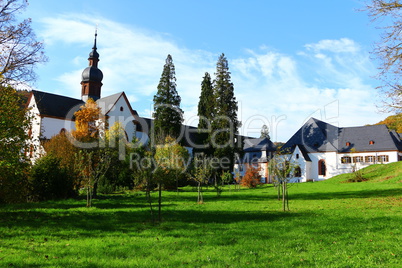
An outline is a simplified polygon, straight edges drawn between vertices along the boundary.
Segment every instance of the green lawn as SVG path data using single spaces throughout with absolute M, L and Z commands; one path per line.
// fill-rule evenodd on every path
M 276 200 L 276 190 L 271 186 L 265 186 L 255 189 L 230 190 L 226 188 L 219 199 L 211 189 L 205 192 L 204 198 L 205 204 L 196 204 L 197 194 L 191 187 L 184 188 L 178 195 L 174 192 L 164 192 L 163 223 L 156 225 L 152 224 L 148 206 L 143 193 L 104 196 L 94 201 L 94 208 L 85 208 L 85 199 L 14 205 L 0 206 L 0 267 L 402 267 L 402 176 L 397 172 L 402 170 L 402 163 L 372 166 L 365 174 L 369 181 L 357 183 L 345 183 L 348 174 L 322 182 L 294 184 L 290 189 L 290 212 L 281 212 L 281 202 Z

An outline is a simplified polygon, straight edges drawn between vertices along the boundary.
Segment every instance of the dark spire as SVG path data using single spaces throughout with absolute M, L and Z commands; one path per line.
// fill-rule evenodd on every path
M 95 34 L 94 44 L 88 58 L 89 62 L 89 66 L 82 71 L 82 79 L 81 83 L 82 87 L 82 98 L 85 102 L 89 97 L 95 100 L 99 99 L 101 95 L 101 91 L 103 75 L 102 70 L 98 69 L 99 55 L 97 51 L 97 31 L 96 29 Z
M 97 44 L 96 46 L 97 38 L 97 28 L 95 32 L 94 44 L 92 48 L 92 50 L 89 55 L 89 59 L 95 59 L 99 60 L 99 55 L 97 51 Z M 98 62 L 94 63 L 97 64 L 97 63 Z

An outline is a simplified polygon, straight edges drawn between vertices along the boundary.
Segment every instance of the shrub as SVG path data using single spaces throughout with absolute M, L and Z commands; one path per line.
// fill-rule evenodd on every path
M 261 184 L 261 175 L 259 174 L 260 168 L 256 168 L 256 167 L 251 166 L 249 167 L 248 167 L 245 174 L 240 183 L 242 186 L 250 188 L 254 188 L 258 186 L 257 185 Z
M 106 194 L 111 194 L 115 191 L 115 187 L 111 183 L 106 176 L 101 176 L 98 183 L 98 189 L 97 189 L 99 193 Z
M 35 164 L 32 168 L 29 178 L 30 198 L 31 201 L 40 201 L 56 199 L 60 199 L 72 197 L 76 194 L 73 186 L 73 182 L 65 168 L 61 167 L 60 159 L 50 154 L 48 154 L 37 160 Z
M 21 203 L 27 201 L 27 175 L 28 165 L 24 163 L 15 163 L 12 165 L 0 160 L 0 203 Z

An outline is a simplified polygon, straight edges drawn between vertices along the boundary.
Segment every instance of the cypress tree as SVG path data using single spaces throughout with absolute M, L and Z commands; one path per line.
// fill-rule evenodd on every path
M 228 64 L 228 62 L 224 54 L 222 53 L 217 63 L 217 67 L 215 75 L 216 77 L 213 83 L 214 94 L 216 99 L 215 109 L 216 109 L 212 125 L 213 131 L 212 130 L 211 141 L 215 148 L 214 153 L 215 157 L 222 159 L 226 158 L 231 163 L 222 170 L 231 170 L 233 167 L 235 154 L 237 150 L 236 145 L 236 141 L 238 129 L 241 125 L 241 121 L 238 121 L 237 115 L 238 107 L 236 99 L 234 95 L 234 86 L 231 80 Z
M 158 137 L 163 139 L 163 137 L 170 136 L 175 138 L 179 137 L 183 120 L 183 111 L 180 107 L 181 99 L 176 89 L 176 84 L 175 67 L 171 55 L 169 54 L 166 59 L 162 74 L 157 88 L 158 90 L 153 99 L 154 103 L 154 111 L 153 115 L 154 119 L 154 134 Z

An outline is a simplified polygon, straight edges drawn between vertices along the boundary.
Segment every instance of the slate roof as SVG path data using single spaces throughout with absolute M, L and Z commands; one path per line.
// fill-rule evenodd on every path
M 358 152 L 402 150 L 402 143 L 398 135 L 395 131 L 391 131 L 384 125 L 379 125 L 356 127 L 346 127 L 340 128 L 314 118 L 311 118 L 280 148 L 284 151 L 293 151 L 296 145 L 303 148 L 307 153 L 320 152 L 334 152 L 345 153 L 350 152 L 352 148 Z M 369 143 L 373 140 L 373 144 Z
M 40 113 L 42 115 L 61 118 L 66 118 L 69 112 L 72 108 L 76 107 L 78 111 L 78 108 L 85 103 L 82 100 L 68 97 L 50 93 L 43 92 L 35 90 L 32 90 L 32 94 L 30 98 L 34 97 Z
M 267 138 L 250 138 L 244 140 L 244 146 L 243 148 L 244 152 L 251 152 L 270 151 L 276 151 L 276 146 Z

